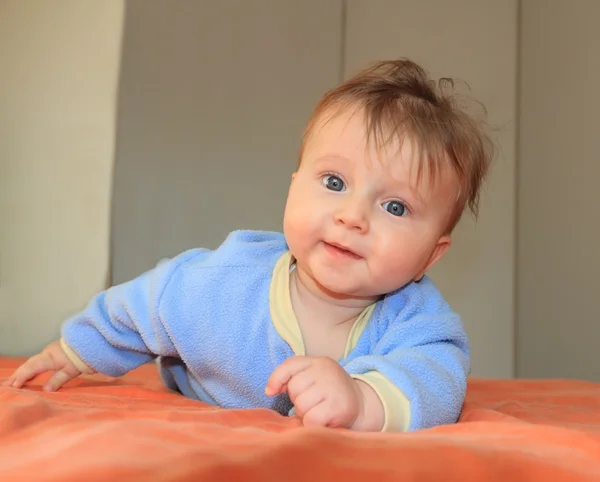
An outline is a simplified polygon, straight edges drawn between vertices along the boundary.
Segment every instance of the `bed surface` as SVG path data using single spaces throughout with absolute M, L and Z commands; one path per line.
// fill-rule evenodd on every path
M 339 475 L 346 482 L 372 480 L 457 480 L 468 482 L 600 480 L 600 384 L 577 381 L 556 380 L 544 381 L 471 379 L 467 398 L 460 423 L 409 434 L 360 434 L 342 430 L 304 429 L 296 418 L 285 418 L 266 410 L 222 410 L 183 398 L 161 387 L 155 366 L 144 366 L 120 379 L 97 376 L 82 377 L 72 381 L 56 393 L 43 393 L 40 388 L 48 376 L 40 377 L 23 390 L 0 387 L 0 480 L 57 481 L 106 480 L 115 477 L 119 480 L 195 481 L 200 480 L 288 481 L 305 480 L 329 481 Z M 14 358 L 0 358 L 0 380 L 4 380 L 22 360 Z

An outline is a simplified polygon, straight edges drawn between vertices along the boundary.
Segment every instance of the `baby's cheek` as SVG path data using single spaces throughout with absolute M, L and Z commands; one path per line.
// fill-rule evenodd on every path
M 301 255 L 302 251 L 304 251 L 304 247 L 310 238 L 310 233 L 311 229 L 308 221 L 309 217 L 300 215 L 302 213 L 294 213 L 294 215 L 286 219 L 284 226 L 285 237 L 290 249 L 295 256 Z
M 396 285 L 400 286 L 406 282 L 412 277 L 418 263 L 416 259 L 412 257 L 410 252 L 404 251 L 399 245 L 396 249 L 378 253 L 375 259 L 371 259 L 371 270 L 375 278 L 385 285 L 389 285 L 391 289 L 396 289 Z
M 289 216 L 286 217 L 285 227 L 287 235 L 295 238 L 299 237 L 306 228 L 306 216 L 301 212 L 295 210 L 289 213 Z

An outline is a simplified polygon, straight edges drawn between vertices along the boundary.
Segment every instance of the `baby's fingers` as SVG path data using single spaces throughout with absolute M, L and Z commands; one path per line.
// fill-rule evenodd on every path
M 48 356 L 41 353 L 30 358 L 15 371 L 3 384 L 5 386 L 11 386 L 16 388 L 20 388 L 28 381 L 36 376 L 45 372 L 54 370 L 54 361 Z
M 61 369 L 54 373 L 54 374 L 44 385 L 44 391 L 56 391 L 64 384 L 77 376 L 77 374 L 72 374 L 68 373 L 65 369 Z

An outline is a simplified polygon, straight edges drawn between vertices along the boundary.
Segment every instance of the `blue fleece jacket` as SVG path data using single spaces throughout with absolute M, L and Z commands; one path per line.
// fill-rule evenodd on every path
M 120 376 L 158 357 L 164 382 L 184 395 L 226 408 L 269 408 L 285 414 L 293 407 L 285 394 L 271 399 L 263 393 L 269 376 L 283 361 L 303 350 L 299 328 L 293 314 L 276 307 L 292 305 L 274 298 L 289 296 L 288 276 L 276 276 L 278 266 L 290 257 L 283 234 L 257 231 L 234 231 L 216 250 L 196 249 L 187 251 L 126 283 L 112 287 L 96 295 L 85 309 L 64 323 L 62 329 L 63 343 L 92 370 L 111 376 Z M 455 422 L 459 416 L 465 394 L 469 362 L 468 342 L 460 318 L 450 308 L 428 277 L 386 296 L 374 305 L 339 363 L 351 376 L 370 382 L 383 399 L 388 429 L 414 430 Z

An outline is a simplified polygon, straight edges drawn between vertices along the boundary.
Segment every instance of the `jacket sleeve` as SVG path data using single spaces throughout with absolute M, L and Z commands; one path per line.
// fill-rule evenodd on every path
M 120 376 L 159 356 L 177 356 L 176 349 L 171 340 L 169 326 L 161 316 L 161 302 L 173 273 L 188 261 L 205 257 L 209 251 L 198 249 L 184 252 L 171 260 L 163 260 L 153 269 L 128 282 L 114 286 L 95 295 L 84 310 L 65 321 L 61 329 L 61 343 L 66 354 L 81 371 L 88 373 L 97 372 L 110 376 Z
M 386 329 L 369 354 L 351 359 L 344 368 L 353 377 L 369 384 L 379 396 L 384 407 L 385 415 L 384 430 L 401 431 L 412 431 L 456 422 L 462 410 L 470 365 L 468 340 L 460 319 L 436 293 L 431 293 L 432 298 L 424 303 L 421 295 L 416 302 L 408 302 Z

